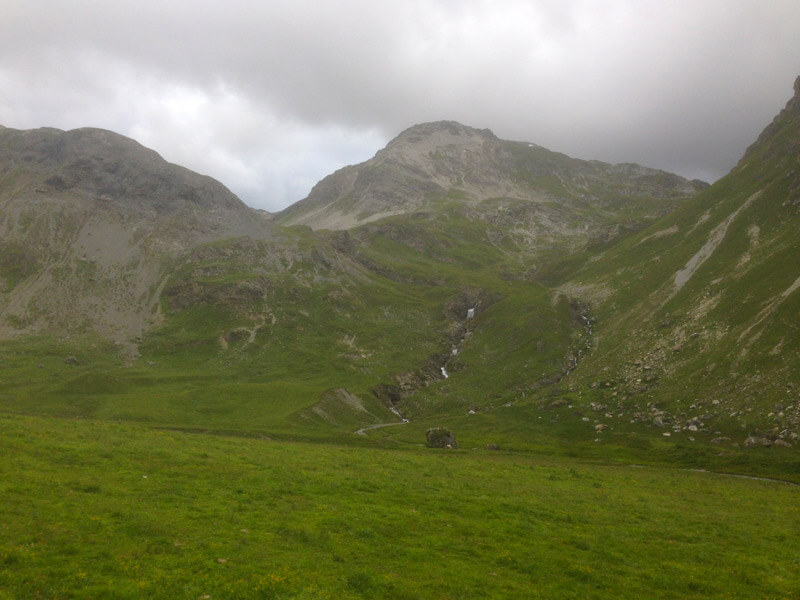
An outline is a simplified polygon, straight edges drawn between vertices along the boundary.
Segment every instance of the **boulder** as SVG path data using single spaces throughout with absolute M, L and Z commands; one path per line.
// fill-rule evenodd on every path
M 772 441 L 766 437 L 750 436 L 744 442 L 744 446 L 746 447 L 763 446 L 768 447 L 772 445 Z
M 453 433 L 448 429 L 444 427 L 430 428 L 426 433 L 427 446 L 431 448 L 442 448 L 457 449 L 458 447 L 457 441 Z

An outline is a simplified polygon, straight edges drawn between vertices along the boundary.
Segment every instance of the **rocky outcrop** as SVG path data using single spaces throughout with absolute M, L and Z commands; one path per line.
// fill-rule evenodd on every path
M 428 448 L 436 448 L 457 449 L 458 447 L 457 441 L 455 435 L 448 429 L 444 427 L 437 427 L 426 430 L 426 440 Z

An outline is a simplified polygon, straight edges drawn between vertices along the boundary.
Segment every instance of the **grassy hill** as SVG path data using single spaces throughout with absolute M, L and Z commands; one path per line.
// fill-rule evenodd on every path
M 800 274 L 797 200 L 800 187 L 800 95 L 796 95 L 730 174 L 662 220 L 585 264 L 561 289 L 590 301 L 597 319 L 596 348 L 567 384 L 584 396 L 581 405 L 592 401 L 609 405 L 611 411 L 685 434 L 691 425 L 709 432 L 719 431 L 741 443 L 751 436 L 761 443 L 793 443 L 800 434 L 800 331 L 797 316 L 800 312 Z

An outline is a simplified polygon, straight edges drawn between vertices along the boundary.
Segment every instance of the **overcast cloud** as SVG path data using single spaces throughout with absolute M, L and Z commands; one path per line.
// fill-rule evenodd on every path
M 800 2 L 794 0 L 584 0 L 409 0 L 404 2 L 373 0 L 230 0 L 216 2 L 197 0 L 3 0 L 0 28 L 0 124 L 14 128 L 96 126 L 131 136 L 170 160 L 219 179 L 252 206 L 275 211 L 305 196 L 314 183 L 337 168 L 367 159 L 403 129 L 419 122 L 447 119 L 494 131 L 500 138 L 530 141 L 580 158 L 639 163 L 711 181 L 725 174 L 791 96 L 793 83 L 800 70 Z

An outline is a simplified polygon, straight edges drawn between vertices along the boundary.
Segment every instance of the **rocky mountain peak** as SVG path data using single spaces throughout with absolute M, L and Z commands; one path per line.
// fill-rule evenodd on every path
M 154 151 L 129 138 L 107 130 L 92 128 L 83 128 L 66 131 L 50 128 L 44 128 L 24 131 L 4 128 L 0 133 L 0 149 L 3 159 L 0 169 L 0 176 L 13 171 L 22 171 L 26 173 L 37 193 L 51 195 L 62 193 L 95 198 L 135 210 L 154 210 L 160 213 L 171 213 L 189 207 L 202 210 L 230 210 L 240 212 L 248 210 L 242 202 L 219 182 L 169 163 Z
M 800 75 L 793 84 L 794 94 L 784 108 L 762 132 L 757 139 L 748 149 L 740 162 L 740 166 L 749 163 L 756 153 L 761 153 L 765 159 L 771 160 L 789 156 L 800 157 Z
M 610 165 L 596 161 L 577 160 L 533 144 L 498 139 L 490 130 L 472 128 L 453 121 L 439 121 L 415 125 L 403 131 L 369 161 L 342 169 L 321 181 L 306 198 L 285 210 L 278 217 L 279 222 L 286 224 L 304 224 L 316 229 L 346 229 L 388 217 L 421 211 L 442 210 L 444 204 L 472 211 L 469 217 L 492 220 L 498 217 L 497 206 L 490 201 L 504 200 L 531 210 L 543 208 L 554 201 L 563 206 L 573 203 L 605 204 L 623 199 L 650 198 L 654 214 L 660 214 L 666 205 L 660 200 L 692 195 L 704 187 L 700 182 L 688 182 L 677 176 L 635 165 Z M 539 222 L 555 222 L 561 218 L 540 216 Z
M 272 229 L 263 215 L 249 208 L 218 181 L 173 164 L 133 140 L 110 131 L 88 128 L 65 131 L 49 128 L 24 131 L 2 127 L 0 139 L 0 338 L 38 331 L 69 331 L 91 328 L 124 345 L 158 319 L 157 309 L 163 276 L 160 272 L 162 263 L 175 259 L 199 244 L 226 237 L 268 238 Z
M 498 142 L 498 138 L 488 129 L 482 130 L 466 126 L 454 121 L 439 121 L 427 123 L 417 124 L 405 130 L 388 143 L 386 147 L 377 154 L 376 158 L 384 158 L 395 157 L 405 161 L 417 162 L 421 160 L 427 160 L 431 155 L 441 157 L 445 152 L 455 152 L 457 156 L 465 151 L 480 152 Z
M 387 144 L 387 149 L 403 143 L 412 144 L 417 144 L 429 142 L 448 143 L 459 142 L 498 140 L 490 129 L 478 129 L 466 126 L 455 121 L 437 121 L 414 125 L 402 132 Z

